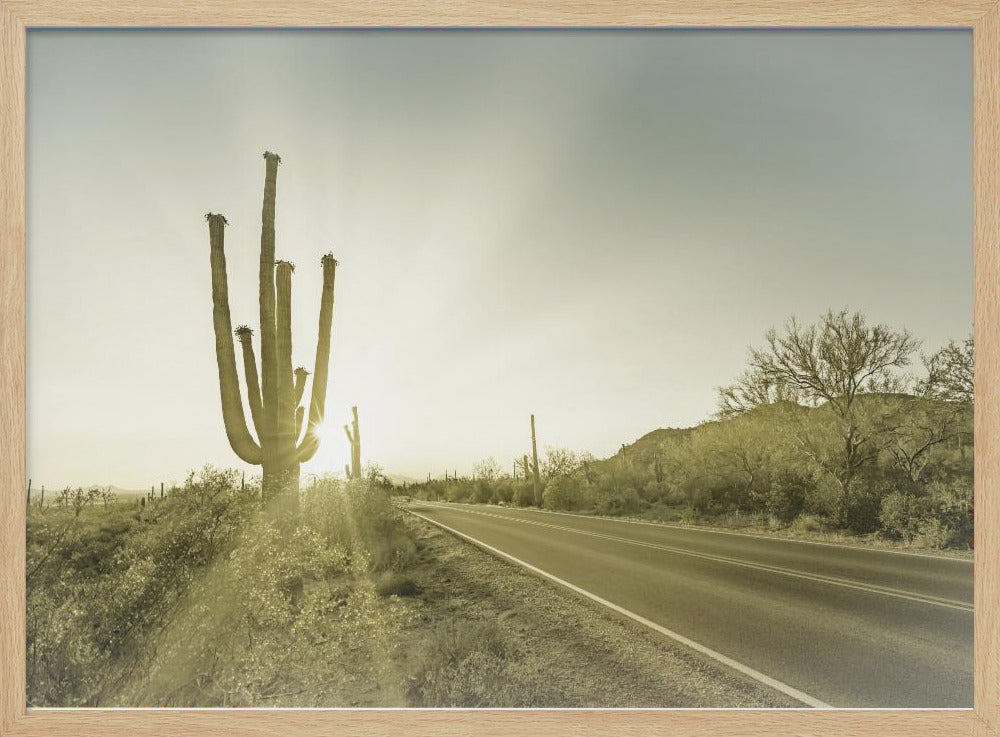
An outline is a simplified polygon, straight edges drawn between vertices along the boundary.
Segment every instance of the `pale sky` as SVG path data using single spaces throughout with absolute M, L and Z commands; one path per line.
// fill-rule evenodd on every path
M 506 467 L 530 445 L 528 415 L 537 415 L 539 443 L 606 455 L 656 427 L 697 425 L 716 411 L 716 387 L 732 380 L 745 366 L 747 348 L 793 314 L 810 323 L 828 308 L 862 310 L 871 320 L 910 329 L 928 352 L 971 331 L 973 174 L 972 37 L 969 31 L 384 30 L 264 31 L 29 30 L 28 41 L 28 472 L 37 486 L 111 484 L 133 489 L 175 480 L 204 464 L 242 468 L 223 431 L 214 349 L 206 211 L 225 213 L 232 319 L 256 327 L 263 150 L 278 151 L 277 256 L 296 263 L 293 303 L 293 360 L 313 370 L 323 252 L 339 258 L 327 413 L 336 430 L 304 472 L 341 471 L 349 453 L 341 429 L 354 403 L 360 406 L 364 458 L 414 478 L 460 471 L 491 455 Z

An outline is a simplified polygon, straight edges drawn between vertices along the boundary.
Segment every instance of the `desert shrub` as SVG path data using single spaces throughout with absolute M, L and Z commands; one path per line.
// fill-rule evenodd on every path
M 496 481 L 494 485 L 490 502 L 496 504 L 508 504 L 512 501 L 514 493 L 514 482 L 507 476 Z
M 868 487 L 856 490 L 850 497 L 844 514 L 845 526 L 849 531 L 860 534 L 866 534 L 874 532 L 879 529 L 880 521 L 881 496 L 878 490 Z
M 472 484 L 462 480 L 448 483 L 445 494 L 447 501 L 452 502 L 460 503 L 469 501 L 472 495 Z
M 962 547 L 971 548 L 974 543 L 974 490 L 971 478 L 956 478 L 949 483 L 935 481 L 928 484 L 927 491 L 932 517 L 940 526 L 934 547 Z M 927 530 L 921 528 L 921 534 L 930 536 L 931 532 L 929 524 Z
M 154 654 L 149 635 L 171 618 L 186 588 L 200 571 L 228 546 L 259 505 L 257 488 L 242 489 L 234 472 L 206 468 L 162 501 L 139 507 L 124 503 L 112 503 L 106 508 L 64 506 L 28 516 L 27 543 L 27 687 L 29 704 L 49 706 L 90 706 L 102 703 Z
M 658 482 L 654 480 L 650 480 L 641 488 L 641 495 L 644 500 L 651 503 L 663 501 L 667 497 L 668 491 L 668 485 L 664 482 Z
M 480 479 L 471 484 L 470 502 L 480 504 L 484 504 L 490 502 L 493 496 L 493 483 Z
M 775 474 L 764 500 L 764 511 L 786 525 L 796 518 L 805 508 L 810 486 L 809 481 L 800 475 L 785 469 Z
M 359 683 L 381 683 L 399 616 L 392 599 L 379 596 L 405 595 L 408 580 L 398 574 L 414 556 L 417 548 L 402 525 L 384 487 L 357 481 L 346 484 L 322 479 L 301 493 L 300 526 L 290 534 L 280 531 L 257 486 L 242 487 L 235 473 L 205 469 L 163 500 L 141 506 L 119 503 L 76 510 L 71 506 L 28 516 L 28 698 L 31 705 L 60 706 L 228 706 L 329 704 L 324 689 L 337 690 L 338 679 L 357 678 L 357 683 L 344 685 L 338 693 L 347 694 Z
M 438 624 L 411 668 L 407 697 L 410 705 L 417 707 L 537 707 L 540 701 L 559 696 L 550 694 L 541 674 L 522 667 L 518 643 L 506 641 L 498 625 L 492 621 L 461 621 Z
M 701 515 L 695 507 L 691 506 L 686 506 L 681 510 L 680 521 L 683 524 L 696 524 L 701 520 Z
M 792 522 L 788 529 L 795 533 L 811 533 L 824 532 L 827 527 L 823 519 L 812 514 L 799 514 Z
M 376 584 L 376 593 L 380 596 L 413 596 L 421 591 L 413 578 L 407 575 L 398 573 L 386 573 L 380 578 Z
M 636 513 L 643 508 L 643 502 L 635 488 L 625 488 L 620 491 L 601 494 L 597 498 L 594 509 L 597 514 L 609 516 L 618 516 Z
M 299 526 L 288 536 L 268 514 L 259 516 L 241 533 L 238 544 L 191 587 L 184 610 L 157 640 L 159 654 L 146 679 L 121 696 L 122 703 L 162 706 L 283 706 L 350 705 L 349 696 L 379 688 L 391 663 L 390 653 L 402 622 L 402 611 L 392 597 L 413 593 L 413 580 L 395 571 L 416 548 L 402 528 L 384 487 L 358 480 L 347 483 L 324 479 L 313 484 L 302 494 Z
M 832 526 L 836 524 L 841 501 L 841 489 L 830 476 L 820 476 L 805 501 L 803 513 L 821 520 L 824 526 Z
M 666 490 L 662 498 L 662 502 L 668 505 L 677 507 L 678 506 L 687 505 L 688 498 L 683 488 L 671 485 Z
M 309 485 L 301 496 L 300 509 L 300 521 L 325 539 L 344 548 L 352 555 L 364 556 L 371 571 L 400 570 L 406 567 L 416 554 L 415 544 L 399 523 L 397 511 L 386 488 L 360 480 L 344 482 L 331 478 L 319 478 Z
M 884 497 L 881 503 L 880 520 L 884 531 L 890 538 L 901 539 L 910 543 L 920 530 L 921 526 L 926 520 L 928 509 L 927 501 L 905 492 L 895 491 Z
M 543 492 L 543 503 L 545 508 L 553 510 L 573 510 L 583 508 L 584 501 L 577 483 L 570 476 L 556 476 L 548 481 Z
M 513 498 L 513 503 L 517 506 L 522 507 L 526 507 L 534 504 L 534 493 L 532 483 L 521 481 L 515 483 Z

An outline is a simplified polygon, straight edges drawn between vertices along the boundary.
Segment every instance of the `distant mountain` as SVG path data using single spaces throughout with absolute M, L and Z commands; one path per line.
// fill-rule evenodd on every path
M 662 428 L 651 431 L 630 444 L 624 444 L 624 451 L 630 462 L 646 467 L 653 462 L 663 442 L 670 439 L 677 440 L 685 439 L 705 427 L 727 422 L 726 418 L 715 418 L 704 422 L 697 426 L 685 428 Z M 905 393 L 859 393 L 856 398 L 859 407 L 868 406 L 876 406 L 880 403 L 891 402 L 914 409 L 924 408 L 931 409 L 947 406 L 943 401 Z M 763 405 L 748 410 L 747 416 L 771 413 L 776 411 L 795 412 L 806 414 L 817 411 L 823 404 L 813 407 L 787 402 L 780 402 L 775 404 Z M 607 458 L 598 460 L 593 464 L 596 470 L 605 470 L 611 463 L 621 463 L 621 448 L 616 453 Z
M 631 461 L 643 465 L 650 463 L 657 453 L 662 442 L 669 439 L 682 439 L 688 436 L 698 428 L 691 427 L 689 428 L 659 428 L 644 435 L 630 444 L 624 444 L 626 457 Z M 620 461 L 622 452 L 620 449 L 617 453 L 606 459 L 597 460 L 593 465 L 595 470 L 602 471 L 607 464 Z

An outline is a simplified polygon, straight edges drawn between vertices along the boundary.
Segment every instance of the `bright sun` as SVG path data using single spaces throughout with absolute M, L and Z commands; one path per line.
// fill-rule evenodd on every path
M 319 441 L 319 447 L 315 455 L 308 463 L 308 467 L 315 473 L 325 473 L 333 471 L 339 471 L 342 467 L 346 443 L 342 429 L 335 424 L 327 421 L 316 425 L 315 432 Z
M 337 428 L 330 422 L 325 421 L 318 424 L 314 430 L 320 442 L 321 447 L 326 446 L 328 447 L 334 445 L 338 439 Z

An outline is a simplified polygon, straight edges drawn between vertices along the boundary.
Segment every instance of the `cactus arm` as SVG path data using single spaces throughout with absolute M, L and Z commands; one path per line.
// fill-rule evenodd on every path
M 264 423 L 263 408 L 255 355 L 252 344 L 252 331 L 247 326 L 241 326 L 236 329 L 235 333 L 241 344 L 248 395 L 248 400 L 252 419 L 258 438 L 262 437 L 264 432 Z
M 277 429 L 279 441 L 279 453 L 283 464 L 294 462 L 296 437 L 294 433 L 295 411 L 291 354 L 292 348 L 291 323 L 291 298 L 293 265 L 286 261 L 278 261 L 276 267 L 276 321 L 275 325 L 277 372 Z
M 345 424 L 344 427 L 345 434 L 352 448 L 354 444 L 354 440 L 350 430 L 349 426 Z
M 346 463 L 344 468 L 345 472 L 345 478 L 348 479 L 352 479 L 351 475 L 350 466 Z
M 228 287 L 224 246 L 225 217 L 218 214 L 209 214 L 207 218 L 210 232 L 210 256 L 212 279 L 213 320 L 216 343 L 216 352 L 224 426 L 232 449 L 245 463 L 258 464 L 262 462 L 261 449 L 252 436 L 246 424 L 236 368 L 233 335 L 228 299 Z
M 319 445 L 316 429 L 324 417 L 327 386 L 334 296 L 334 286 L 337 261 L 328 253 L 321 261 L 323 269 L 323 280 L 318 337 L 308 424 L 305 436 L 298 448 L 298 458 L 300 462 L 308 461 L 315 453 Z
M 281 159 L 275 154 L 265 152 L 264 157 L 266 165 L 262 212 L 261 243 L 259 273 L 259 297 L 261 344 L 261 371 L 264 418 L 267 431 L 261 437 L 261 442 L 268 454 L 272 455 L 273 438 L 277 435 L 278 402 L 277 391 L 278 387 L 275 318 L 275 206 L 277 166 Z
M 304 417 L 304 406 L 298 406 L 295 411 L 295 439 L 299 438 L 301 435 Z
M 297 367 L 294 373 L 295 374 L 294 405 L 297 406 L 301 403 L 307 379 L 309 372 L 303 367 Z

